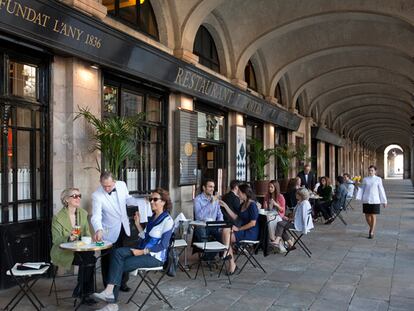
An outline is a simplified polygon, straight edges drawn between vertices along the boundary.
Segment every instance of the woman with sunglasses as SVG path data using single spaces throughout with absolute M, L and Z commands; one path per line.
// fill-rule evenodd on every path
M 94 283 L 93 274 L 95 259 L 94 252 L 80 252 L 75 255 L 73 251 L 60 249 L 59 245 L 66 242 L 73 242 L 80 239 L 81 236 L 87 237 L 91 236 L 89 228 L 88 217 L 87 211 L 81 208 L 81 194 L 78 188 L 67 188 L 61 192 L 61 201 L 64 207 L 59 212 L 53 216 L 52 224 L 51 228 L 52 232 L 52 239 L 53 245 L 50 253 L 53 264 L 66 270 L 70 269 L 72 265 L 78 265 L 82 262 L 84 264 L 91 264 L 91 266 L 86 266 L 84 272 L 83 285 L 84 293 L 91 294 L 94 292 Z M 73 292 L 73 297 L 80 297 L 80 274 L 78 274 L 78 282 Z M 92 304 L 97 302 L 91 298 L 87 297 L 83 299 L 86 304 Z M 80 228 L 80 234 L 74 230 L 75 227 Z
M 173 230 L 174 224 L 173 220 L 169 214 L 172 205 L 168 191 L 159 188 L 150 194 L 149 200 L 153 214 L 144 230 L 140 223 L 140 216 L 137 211 L 134 217 L 135 224 L 139 232 L 140 239 L 136 248 L 121 247 L 115 250 L 112 255 L 108 279 L 108 284 L 102 292 L 93 294 L 95 297 L 101 300 L 112 303 L 116 301 L 118 297 L 118 291 L 121 284 L 122 274 L 125 272 L 130 272 L 138 268 L 149 268 L 162 266 L 167 259 L 167 251 Z M 116 305 L 111 305 L 111 310 L 117 310 Z

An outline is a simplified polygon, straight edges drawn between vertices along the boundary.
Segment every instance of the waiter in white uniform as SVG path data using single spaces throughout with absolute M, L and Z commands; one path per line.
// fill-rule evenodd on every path
M 140 222 L 145 223 L 152 214 L 149 204 L 143 198 L 135 198 L 130 195 L 125 182 L 121 181 L 115 181 L 111 172 L 103 172 L 100 177 L 100 185 L 96 191 L 92 194 L 92 213 L 91 222 L 95 232 L 95 240 L 98 241 L 104 240 L 113 243 L 112 250 L 102 251 L 101 264 L 101 269 L 104 286 L 107 286 L 106 281 L 109 269 L 110 260 L 110 256 L 109 252 L 116 248 L 123 247 L 125 238 L 130 235 L 129 219 L 127 213 L 126 205 L 134 205 L 139 207 L 140 216 Z M 124 273 L 120 290 L 125 291 L 131 290 L 126 283 L 128 280 L 128 273 Z

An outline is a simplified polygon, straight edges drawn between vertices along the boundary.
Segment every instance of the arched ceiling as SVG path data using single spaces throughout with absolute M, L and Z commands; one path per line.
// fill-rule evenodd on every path
M 366 146 L 377 148 L 393 143 L 409 146 L 413 135 L 411 116 L 414 116 L 414 60 L 414 0 L 408 0 L 311 0 L 177 0 L 169 3 L 171 19 L 179 26 L 174 28 L 180 33 L 174 35 L 175 49 L 186 49 L 192 51 L 195 34 L 202 23 L 218 28 L 213 37 L 222 41 L 218 45 L 226 48 L 226 62 L 224 75 L 230 79 L 243 79 L 245 65 L 251 58 L 259 77 L 259 91 L 266 96 L 273 96 L 276 84 L 282 81 L 287 101 L 282 104 L 287 108 L 293 108 L 298 96 L 305 96 L 304 116 L 314 116 L 314 121 L 340 134 L 355 140 Z

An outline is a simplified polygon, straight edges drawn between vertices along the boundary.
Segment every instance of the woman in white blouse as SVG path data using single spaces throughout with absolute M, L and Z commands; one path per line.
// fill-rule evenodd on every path
M 382 179 L 376 175 L 376 166 L 371 165 L 368 170 L 370 175 L 364 178 L 361 186 L 358 191 L 356 198 L 358 200 L 362 200 L 363 206 L 363 212 L 365 215 L 366 220 L 369 226 L 369 233 L 368 238 L 371 239 L 374 237 L 374 233 L 376 224 L 376 215 L 380 213 L 380 204 L 383 204 L 385 208 L 387 205 L 387 200 L 385 192 L 383 186 Z

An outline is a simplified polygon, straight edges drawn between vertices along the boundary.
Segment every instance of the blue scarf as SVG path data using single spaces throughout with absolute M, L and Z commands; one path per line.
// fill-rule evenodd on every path
M 145 234 L 145 238 L 140 240 L 138 245 L 138 249 L 143 249 L 145 248 L 150 249 L 161 241 L 161 238 L 156 238 L 149 235 L 152 229 L 156 226 L 163 222 L 165 218 L 169 217 L 169 212 L 165 211 L 161 214 L 154 220 L 155 215 L 152 216 L 149 220 L 147 224 Z

